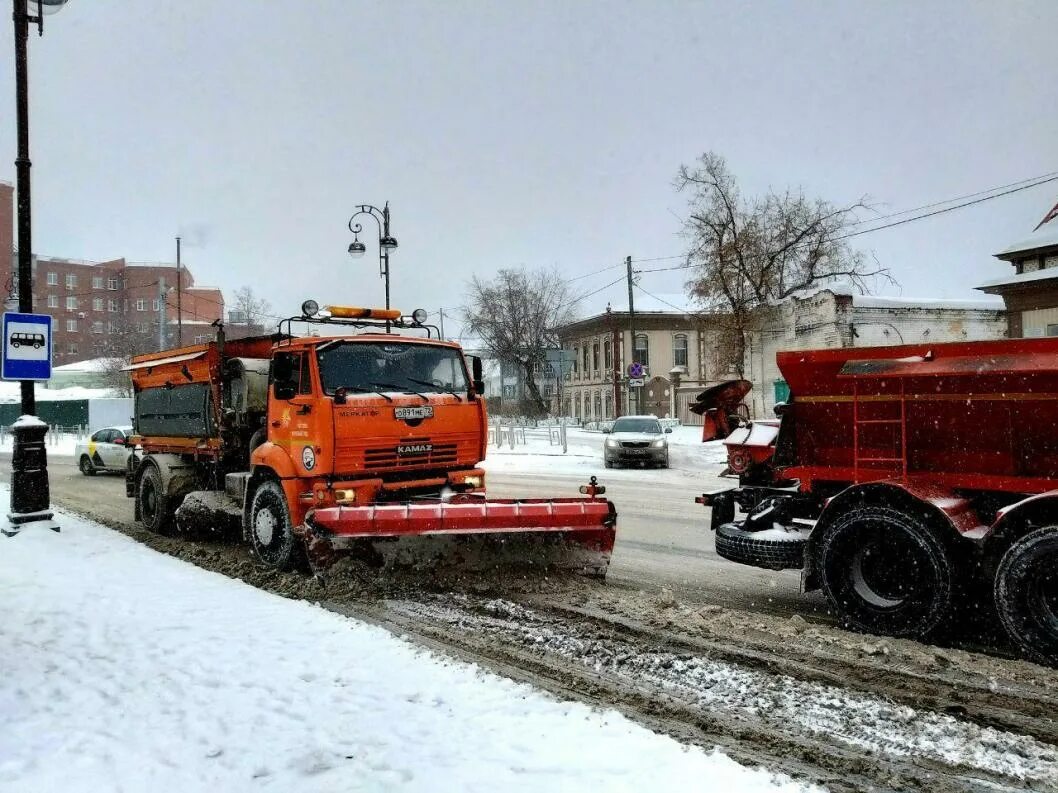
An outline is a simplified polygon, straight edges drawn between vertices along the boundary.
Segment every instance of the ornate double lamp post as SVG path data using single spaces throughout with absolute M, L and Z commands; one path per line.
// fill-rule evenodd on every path
M 349 221 L 348 226 L 354 237 L 348 248 L 349 255 L 355 259 L 361 258 L 366 252 L 367 248 L 365 244 L 359 240 L 359 234 L 363 232 L 362 224 L 356 221 L 360 215 L 368 215 L 374 219 L 378 227 L 379 235 L 378 242 L 380 262 L 380 275 L 385 281 L 385 308 L 390 309 L 390 275 L 389 258 L 390 252 L 398 247 L 397 239 L 390 233 L 390 212 L 387 202 L 381 210 L 371 205 L 359 205 Z M 390 332 L 390 324 L 386 322 L 386 332 Z

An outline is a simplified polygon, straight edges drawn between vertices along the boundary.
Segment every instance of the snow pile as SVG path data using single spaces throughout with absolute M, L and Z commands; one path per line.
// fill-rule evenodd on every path
M 794 783 L 650 732 L 617 714 L 555 700 L 530 688 L 424 652 L 384 631 L 298 601 L 289 601 L 156 553 L 98 525 L 61 514 L 62 533 L 26 532 L 4 543 L 0 566 L 0 594 L 6 609 L 0 628 L 0 708 L 6 725 L 0 735 L 0 788 L 6 791 L 234 791 L 268 789 L 280 791 L 392 790 L 411 791 L 716 790 L 733 791 L 799 789 Z

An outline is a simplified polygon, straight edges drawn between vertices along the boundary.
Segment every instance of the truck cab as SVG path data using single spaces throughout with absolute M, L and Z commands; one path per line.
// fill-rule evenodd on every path
M 472 372 L 458 344 L 377 332 L 346 336 L 292 339 L 275 345 L 269 368 L 266 439 L 250 452 L 251 484 L 267 474 L 278 477 L 294 510 L 291 519 L 300 523 L 309 508 L 400 501 L 416 496 L 438 496 L 444 491 L 461 493 L 484 489 L 484 471 L 476 466 L 485 457 L 486 419 L 483 400 L 476 396 Z

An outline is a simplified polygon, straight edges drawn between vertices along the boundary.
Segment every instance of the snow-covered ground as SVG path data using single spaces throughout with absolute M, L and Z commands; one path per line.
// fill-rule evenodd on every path
M 383 631 L 300 601 L 287 600 L 155 552 L 101 526 L 60 513 L 61 534 L 34 530 L 0 541 L 0 594 L 5 612 L 0 627 L 0 789 L 11 792 L 78 791 L 347 791 L 580 791 L 795 790 L 801 786 L 651 732 L 614 713 L 556 700 L 529 687 L 423 651 Z
M 46 453 L 50 457 L 69 457 L 73 455 L 78 439 L 76 435 L 71 433 L 48 433 L 45 438 Z M 0 436 L 0 452 L 11 452 L 13 445 L 13 435 L 9 432 L 3 432 Z
M 641 469 L 606 469 L 603 462 L 603 445 L 608 436 L 600 432 L 573 428 L 567 429 L 567 453 L 563 454 L 562 447 L 550 441 L 548 428 L 525 429 L 525 445 L 519 430 L 514 448 L 510 447 L 506 430 L 503 434 L 504 444 L 500 446 L 490 443 L 483 467 L 492 472 L 574 474 L 586 477 L 594 475 L 611 480 L 626 478 L 641 479 L 644 475 Z M 649 475 L 652 479 L 677 480 L 700 476 L 701 472 L 717 473 L 725 467 L 727 458 L 726 448 L 721 441 L 701 442 L 702 427 L 680 426 L 668 435 L 670 450 L 670 469 L 652 471 Z

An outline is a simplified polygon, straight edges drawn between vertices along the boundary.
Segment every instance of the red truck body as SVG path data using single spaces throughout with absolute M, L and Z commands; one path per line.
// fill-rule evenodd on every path
M 1000 618 L 1015 642 L 1036 658 L 1058 662 L 1058 338 L 1047 338 L 780 352 L 777 363 L 791 390 L 791 400 L 776 411 L 782 420 L 769 457 L 744 429 L 727 439 L 730 468 L 739 475 L 739 488 L 705 494 L 697 501 L 711 506 L 718 553 L 732 560 L 764 567 L 802 569 L 806 588 L 820 587 L 847 624 L 859 629 L 902 635 L 927 635 L 952 611 L 967 582 L 985 582 L 991 589 Z

